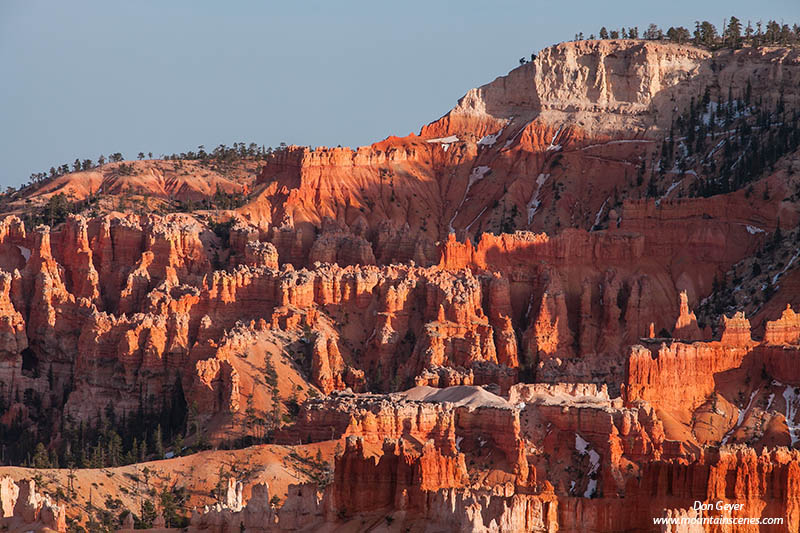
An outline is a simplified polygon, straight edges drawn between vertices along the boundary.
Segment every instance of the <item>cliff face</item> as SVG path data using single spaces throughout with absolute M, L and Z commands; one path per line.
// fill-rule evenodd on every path
M 704 67 L 711 53 L 687 46 L 665 45 L 638 41 L 581 41 L 561 44 L 541 51 L 535 59 L 488 84 L 469 91 L 445 118 L 446 129 L 440 130 L 435 122 L 427 131 L 438 135 L 458 133 L 470 125 L 471 120 L 477 121 L 492 117 L 497 119 L 506 118 L 526 112 L 541 113 L 548 117 L 566 119 L 591 131 L 616 133 L 625 125 L 643 126 L 644 120 L 634 115 L 654 112 L 654 99 L 666 91 L 675 90 L 688 79 L 694 79 L 704 71 Z
M 192 530 L 308 530 L 336 523 L 357 529 L 366 515 L 401 530 L 426 525 L 476 531 L 596 531 L 649 530 L 651 516 L 690 516 L 692 500 L 746 501 L 745 516 L 784 516 L 797 528 L 798 409 L 800 318 L 785 303 L 795 301 L 797 255 L 786 255 L 777 227 L 796 240 L 798 160 L 790 151 L 768 171 L 718 194 L 701 194 L 722 154 L 746 145 L 741 133 L 762 111 L 744 104 L 745 95 L 786 108 L 782 124 L 790 124 L 799 105 L 800 58 L 796 50 L 752 49 L 713 52 L 670 44 L 629 40 L 565 43 L 548 49 L 507 75 L 468 93 L 451 112 L 414 134 L 356 149 L 290 147 L 273 152 L 261 165 L 245 161 L 230 175 L 188 162 L 194 180 L 183 179 L 179 162 L 141 162 L 124 175 L 117 166 L 61 177 L 12 202 L 19 215 L 0 219 L 0 422 L 30 439 L 41 439 L 53 455 L 75 445 L 76 430 L 145 420 L 170 431 L 176 443 L 238 446 L 273 441 L 289 447 L 341 441 L 330 486 L 296 483 L 276 506 L 266 485 L 232 482 L 225 500 L 194 514 Z M 224 193 L 249 195 L 238 209 L 162 214 L 121 209 L 117 196 L 130 184 L 139 199 L 193 203 Z M 97 213 L 72 214 L 55 227 L 25 225 L 39 204 L 59 191 L 98 200 Z M 771 258 L 776 264 L 756 294 L 758 315 L 740 313 L 721 296 L 761 281 L 753 258 Z M 669 151 L 688 106 L 702 138 L 679 163 Z M 29 495 L 39 521 L 59 530 L 59 509 Z M 17 518 L 15 488 L 3 481 L 3 510 Z M 146 447 L 136 458 L 154 460 L 156 452 Z M 707 87 L 712 101 L 698 110 Z
M 446 116 L 422 128 L 419 136 L 395 137 L 355 150 L 347 148 L 290 148 L 269 159 L 259 178 L 260 198 L 241 212 L 255 224 L 294 225 L 303 228 L 303 246 L 312 247 L 309 224 L 319 228 L 326 216 L 337 220 L 355 236 L 395 248 L 375 254 L 376 259 L 437 261 L 431 245 L 452 232 L 479 240 L 481 232 L 508 232 L 510 228 L 555 233 L 566 227 L 597 228 L 627 223 L 629 216 L 620 215 L 624 203 L 647 195 L 648 180 L 658 182 L 656 197 L 666 200 L 687 195 L 700 169 L 658 171 L 653 163 L 677 115 L 702 99 L 708 87 L 715 102 L 755 93 L 768 102 L 782 101 L 793 109 L 798 103 L 796 50 L 748 49 L 712 53 L 689 46 L 628 40 L 567 42 L 542 51 L 535 59 L 486 85 L 469 91 Z M 755 228 L 774 227 L 775 219 L 769 209 L 751 209 L 757 198 L 738 194 L 717 203 L 723 220 L 739 219 Z M 716 216 L 706 207 L 714 202 L 695 202 L 698 215 Z M 732 202 L 742 206 L 744 211 L 726 209 Z M 679 226 L 677 236 L 693 232 Z M 669 213 L 664 221 L 677 219 Z
M 256 338 L 280 330 L 302 334 L 310 349 L 307 367 L 312 383 L 325 392 L 349 387 L 356 391 L 371 387 L 395 390 L 411 384 L 455 385 L 497 384 L 504 393 L 516 380 L 519 369 L 539 369 L 542 379 L 557 380 L 561 361 L 579 362 L 590 353 L 613 353 L 628 341 L 644 334 L 644 323 L 666 324 L 663 313 L 675 288 L 664 289 L 660 301 L 651 293 L 643 296 L 641 286 L 648 278 L 629 270 L 626 251 L 608 253 L 609 261 L 618 271 L 599 271 L 593 255 L 581 242 L 596 235 L 571 231 L 552 239 L 542 236 L 545 249 L 538 251 L 524 233 L 506 241 L 506 251 L 490 251 L 497 273 L 489 274 L 479 251 L 493 242 L 486 236 L 473 259 L 458 261 L 460 244 L 450 240 L 442 247 L 442 267 L 353 265 L 345 268 L 333 265 L 297 270 L 287 265 L 278 270 L 277 250 L 265 242 L 256 260 L 254 240 L 244 246 L 243 254 L 231 254 L 229 271 L 209 272 L 216 241 L 191 221 L 178 217 L 167 219 L 108 218 L 90 223 L 76 216 L 57 234 L 44 227 L 19 242 L 32 246 L 32 254 L 21 274 L 7 274 L 6 345 L 17 355 L 29 344 L 36 355 L 40 391 L 51 364 L 59 380 L 77 376 L 72 398 L 67 400 L 67 413 L 86 420 L 112 401 L 123 411 L 136 410 L 144 397 L 170 394 L 178 374 L 187 400 L 217 412 L 235 412 L 247 399 L 237 397 L 236 352 L 224 356 L 226 343 L 238 344 L 242 354 Z M 550 257 L 550 265 L 524 267 L 532 256 Z M 666 270 L 652 276 L 673 287 Z M 569 258 L 580 264 L 583 256 L 587 266 L 572 269 Z M 10 400 L 19 389 L 12 387 L 5 393 Z M 116 383 L 125 383 L 122 398 Z M 23 289 L 14 297 L 14 283 Z M 626 246 L 638 241 L 622 238 Z M 573 346 L 580 340 L 580 356 Z
M 723 86 L 743 90 L 749 78 L 756 92 L 775 99 L 787 75 L 791 76 L 797 64 L 798 52 L 781 49 L 748 49 L 713 53 L 690 46 L 629 40 L 567 42 L 542 50 L 535 59 L 486 85 L 470 90 L 445 117 L 423 129 L 423 134 L 440 137 L 461 133 L 472 128 L 474 123 L 489 123 L 529 113 L 545 117 L 550 122 L 576 124 L 593 135 L 617 135 L 624 130 L 641 130 L 654 123 L 669 126 L 669 115 L 674 106 L 685 107 L 690 97 L 702 91 L 710 81 L 718 79 Z M 796 99 L 799 93 L 794 89 L 791 98 Z

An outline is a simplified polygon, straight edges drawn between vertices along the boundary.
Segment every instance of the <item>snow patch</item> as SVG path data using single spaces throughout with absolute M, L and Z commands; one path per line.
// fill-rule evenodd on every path
M 712 111 L 717 118 L 717 112 L 719 105 L 717 102 L 710 101 L 708 105 L 709 107 L 708 111 L 704 112 L 701 118 L 702 122 L 706 125 L 710 125 Z
M 649 140 L 622 139 L 624 140 L 615 140 L 603 143 L 598 143 L 585 146 L 580 150 L 585 150 L 601 146 L 604 146 L 614 144 L 642 143 L 652 143 L 655 141 Z
M 639 143 L 652 143 L 655 141 L 649 140 L 642 140 L 630 139 L 626 140 L 625 139 L 621 140 L 616 140 L 608 142 L 607 144 L 618 144 Z
M 580 455 L 586 455 L 588 452 L 591 465 L 591 468 L 589 474 L 595 474 L 599 469 L 599 465 L 600 455 L 590 446 L 589 442 L 584 439 L 578 434 L 576 432 L 576 441 L 575 445 L 576 451 L 578 451 Z
M 798 388 L 791 386 L 786 386 L 783 395 L 786 405 L 786 422 L 789 430 L 792 446 L 800 440 L 800 420 L 795 420 L 798 413 L 798 407 L 800 407 L 800 394 L 798 394 Z
M 596 492 L 597 484 L 597 480 L 595 479 L 590 479 L 585 492 L 584 495 L 585 498 L 591 498 Z
M 746 225 L 746 230 L 751 234 L 763 233 L 766 231 L 762 229 L 754 226 L 748 225 Z
M 741 425 L 743 422 L 746 414 L 749 410 L 752 405 L 754 398 L 758 392 L 758 390 L 752 392 L 747 406 L 744 410 L 740 410 L 737 421 L 737 426 Z
M 578 434 L 576 432 L 575 436 L 576 436 L 575 448 L 581 455 L 585 454 L 588 447 L 589 443 Z
M 674 182 L 669 186 L 667 190 L 655 203 L 656 206 L 660 205 L 661 201 L 667 198 L 670 194 L 683 180 L 682 179 L 675 182 Z
M 487 173 L 492 169 L 487 166 L 479 166 L 472 169 L 464 195 L 459 205 L 455 211 L 449 222 L 449 231 L 454 233 L 454 229 L 452 225 L 461 208 L 468 198 L 469 192 L 473 184 L 484 178 Z M 469 228 L 475 220 L 473 220 L 467 228 Z M 478 216 L 484 212 L 482 211 Z
M 456 440 L 456 447 L 459 452 L 460 450 L 460 445 L 463 440 L 463 437 L 457 437 Z
M 727 138 L 723 138 L 709 153 L 705 158 L 705 160 L 709 160 L 727 141 Z
M 485 206 L 481 211 L 470 223 L 464 230 L 468 232 L 475 222 L 484 214 L 488 207 L 489 206 Z
M 539 174 L 536 180 L 537 187 L 529 202 L 527 203 L 528 223 L 530 225 L 541 203 L 540 196 L 542 186 L 547 180 L 550 174 Z
M 495 144 L 497 140 L 501 135 L 504 129 L 504 127 L 495 133 L 487 135 L 483 137 L 476 143 L 480 146 L 486 146 L 491 147 Z
M 24 258 L 26 262 L 29 260 L 31 254 L 31 250 L 27 247 L 21 246 L 18 245 L 17 247 L 20 251 Z
M 779 272 L 774 275 L 772 279 L 773 286 L 777 281 L 792 265 L 795 261 L 800 255 L 800 251 L 798 251 L 790 260 L 784 268 Z
M 737 421 L 736 425 L 726 434 L 721 443 L 722 445 L 726 444 L 729 438 L 738 427 L 740 427 L 744 420 L 747 413 L 750 409 L 753 403 L 753 401 L 760 389 L 757 389 L 751 393 L 751 395 L 748 404 L 744 410 L 739 410 Z
M 530 121 L 523 126 L 522 127 L 511 139 L 507 140 L 502 149 L 506 149 L 512 145 L 515 140 L 519 137 L 524 130 L 530 123 Z
M 607 197 L 596 214 L 594 223 L 591 229 L 594 230 L 595 228 L 599 226 L 601 217 L 609 198 Z
M 473 184 L 480 180 L 484 178 L 487 173 L 491 170 L 489 166 L 479 166 L 474 168 L 473 168 L 469 178 L 467 189 L 465 195 L 469 192 L 469 190 Z
M 555 142 L 563 129 L 563 123 L 556 132 L 551 141 L 546 151 L 558 151 L 562 149 L 562 146 L 559 144 L 555 144 Z
M 591 477 L 583 496 L 586 498 L 590 498 L 596 493 L 597 485 L 597 480 L 591 478 L 593 476 L 598 472 L 600 464 L 600 455 L 590 447 L 589 443 L 578 434 L 576 433 L 575 449 L 581 455 L 585 455 L 588 453 L 591 466 L 589 472 L 586 474 Z
M 453 135 L 452 136 L 430 139 L 427 140 L 428 143 L 437 143 L 448 144 L 452 143 L 459 142 L 460 140 L 457 136 Z

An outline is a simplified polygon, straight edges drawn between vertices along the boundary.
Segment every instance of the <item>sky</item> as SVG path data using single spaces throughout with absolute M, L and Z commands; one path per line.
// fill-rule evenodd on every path
M 0 186 L 24 184 L 31 174 L 62 164 L 117 152 L 132 160 L 140 152 L 159 155 L 244 142 L 276 147 L 280 144 L 360 146 L 394 135 L 406 135 L 445 114 L 468 89 L 489 82 L 519 65 L 519 58 L 583 32 L 587 36 L 605 26 L 612 28 L 638 26 L 641 32 L 652 21 L 664 28 L 680 25 L 692 28 L 695 20 L 709 20 L 719 28 L 724 18 L 734 15 L 746 22 L 773 19 L 800 24 L 800 0 L 609 1 L 453 1 L 439 0 L 391 2 L 353 0 L 219 1 L 184 0 L 127 2 L 120 0 L 1 0 L 0 5 Z

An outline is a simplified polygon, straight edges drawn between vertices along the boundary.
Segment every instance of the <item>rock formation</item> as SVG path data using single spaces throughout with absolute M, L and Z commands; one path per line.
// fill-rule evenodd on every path
M 23 527 L 32 528 L 49 528 L 49 530 L 63 532 L 67 530 L 65 510 L 65 506 L 55 504 L 49 495 L 37 492 L 35 480 L 24 480 L 17 483 L 5 475 L 0 481 L 0 501 L 2 505 L 3 516 L 0 520 L 4 529 Z
M 399 530 L 602 532 L 652 529 L 651 517 L 696 517 L 693 501 L 745 502 L 737 516 L 783 516 L 790 531 L 798 529 L 800 414 L 800 319 L 786 302 L 797 304 L 797 258 L 775 229 L 797 226 L 797 153 L 789 149 L 800 103 L 798 50 L 766 47 L 714 51 L 659 41 L 615 40 L 566 42 L 547 49 L 507 75 L 467 93 L 449 113 L 406 138 L 392 137 L 359 149 L 290 146 L 220 168 L 211 160 L 117 163 L 44 181 L 10 196 L 0 226 L 0 418 L 10 461 L 29 462 L 27 443 L 41 442 L 47 456 L 69 453 L 69 462 L 95 463 L 74 450 L 83 443 L 116 460 L 153 460 L 211 446 L 234 457 L 250 444 L 268 448 L 276 465 L 255 465 L 274 478 L 236 472 L 211 501 L 207 488 L 193 492 L 190 531 L 271 531 L 362 528 L 364 519 Z M 8 525 L 65 530 L 79 507 L 56 505 L 32 483 L 0 479 L 3 519 Z M 762 172 L 719 183 L 714 170 L 757 129 L 782 156 Z M 95 207 L 58 219 L 45 216 L 45 203 L 60 191 Z M 702 134 L 690 149 L 675 131 L 686 120 Z M 725 297 L 733 291 L 759 302 L 744 314 Z M 243 195 L 236 209 L 209 209 L 215 198 Z M 779 122 L 759 101 L 784 106 Z M 169 433 L 171 442 L 155 442 L 154 427 Z M 131 196 L 147 208 L 124 208 Z M 116 479 L 141 479 L 128 470 Z M 126 434 L 138 423 L 146 434 Z M 132 515 L 116 525 L 131 529 Z
M 690 341 L 702 339 L 702 334 L 697 324 L 697 319 L 694 313 L 689 310 L 688 301 L 688 297 L 686 291 L 680 292 L 680 302 L 679 315 L 673 330 L 673 338 Z
M 764 338 L 764 342 L 771 344 L 787 344 L 796 345 L 800 340 L 800 317 L 792 309 L 788 303 L 786 308 L 778 320 L 767 322 Z

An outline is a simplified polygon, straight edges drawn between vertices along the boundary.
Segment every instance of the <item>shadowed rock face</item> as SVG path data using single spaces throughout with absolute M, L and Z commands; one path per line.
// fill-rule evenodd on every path
M 723 194 L 687 197 L 725 142 L 741 142 L 729 130 L 710 133 L 703 157 L 659 168 L 674 122 L 712 86 L 714 103 L 745 94 L 797 110 L 800 58 L 796 50 L 757 49 L 711 52 L 686 46 L 637 41 L 583 41 L 546 48 L 535 60 L 465 95 L 454 109 L 416 134 L 356 149 L 287 147 L 272 154 L 257 171 L 250 160 L 228 178 L 196 169 L 195 183 L 164 182 L 175 162 L 141 162 L 127 178 L 108 168 L 64 177 L 29 192 L 0 223 L 0 380 L 5 426 L 20 417 L 31 429 L 43 420 L 49 429 L 128 418 L 148 406 L 191 415 L 192 426 L 175 428 L 188 443 L 276 442 L 283 446 L 341 440 L 330 485 L 295 484 L 276 506 L 266 485 L 230 484 L 225 499 L 193 514 L 190 529 L 216 531 L 313 529 L 337 523 L 351 528 L 366 516 L 401 530 L 429 523 L 448 531 L 596 531 L 649 530 L 652 516 L 686 516 L 694 499 L 748 500 L 742 516 L 786 516 L 790 529 L 798 526 L 798 425 L 800 320 L 788 304 L 799 305 L 794 259 L 772 235 L 777 226 L 796 239 L 798 154 L 790 153 L 745 186 Z M 113 210 L 125 179 L 136 179 L 138 195 L 199 200 L 219 190 L 249 195 L 243 206 L 227 212 L 157 213 Z M 24 225 L 22 217 L 59 189 L 89 195 L 104 183 L 97 213 L 72 214 L 56 227 Z M 63 509 L 43 503 L 33 488 L 2 481 L 4 515 L 63 530 Z M 755 288 L 755 274 L 737 275 L 754 257 L 773 262 L 771 294 L 751 317 L 723 305 L 720 293 Z M 22 494 L 33 511 L 16 512 Z M 48 444 L 54 451 L 63 444 L 56 432 Z M 710 304 L 720 308 L 708 324 Z

